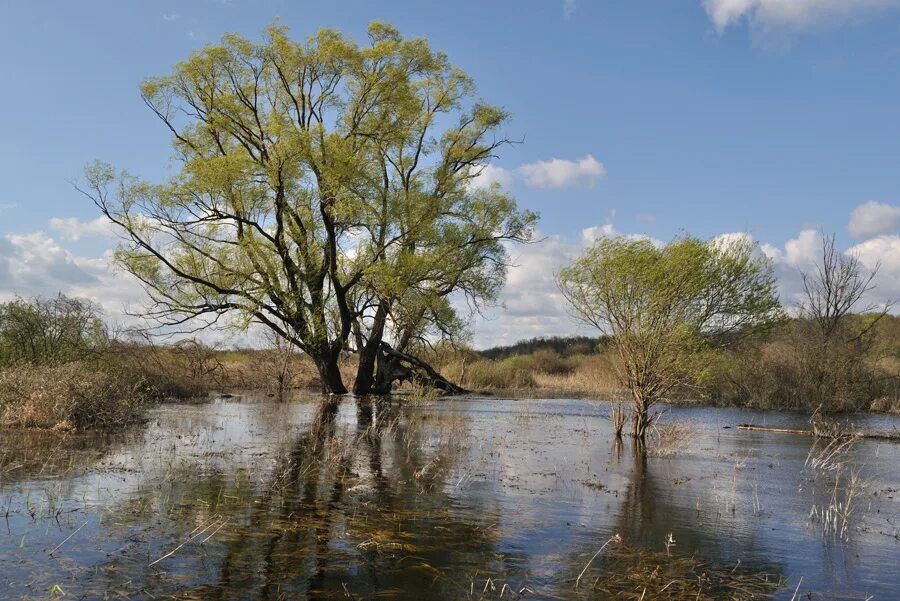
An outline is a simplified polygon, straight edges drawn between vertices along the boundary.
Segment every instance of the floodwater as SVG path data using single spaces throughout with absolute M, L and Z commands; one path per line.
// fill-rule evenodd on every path
M 162 405 L 144 425 L 115 436 L 0 431 L 0 599 L 641 599 L 698 598 L 899 599 L 900 590 L 900 443 L 872 440 L 812 454 L 822 464 L 810 465 L 811 439 L 803 435 L 736 430 L 738 423 L 803 427 L 805 416 L 704 408 L 667 408 L 660 424 L 677 424 L 643 451 L 614 441 L 605 403 L 569 400 L 450 399 L 431 402 L 359 402 L 349 398 L 332 403 L 311 397 L 283 403 L 247 396 L 201 403 Z M 860 416 L 861 427 L 893 432 L 900 419 Z

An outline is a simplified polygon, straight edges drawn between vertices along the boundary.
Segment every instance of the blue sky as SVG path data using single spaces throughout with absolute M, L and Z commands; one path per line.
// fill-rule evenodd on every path
M 130 294 L 124 282 L 104 271 L 105 252 L 114 245 L 90 204 L 69 185 L 86 163 L 99 158 L 152 179 L 160 177 L 171 164 L 167 133 L 141 101 L 136 88 L 144 77 L 167 73 L 174 63 L 228 31 L 253 37 L 277 16 L 300 38 L 325 25 L 361 39 L 370 20 L 389 20 L 408 36 L 424 36 L 476 79 L 480 96 L 512 111 L 508 134 L 525 142 L 507 149 L 489 171 L 513 191 L 522 205 L 540 212 L 543 243 L 519 251 L 505 302 L 474 328 L 479 346 L 539 333 L 563 333 L 574 330 L 545 275 L 602 229 L 666 240 L 683 230 L 706 237 L 738 231 L 755 237 L 784 270 L 786 281 L 814 247 L 809 230 L 835 231 L 842 246 L 883 264 L 882 291 L 900 290 L 900 246 L 898 234 L 900 191 L 900 68 L 900 7 L 892 0 L 634 0 L 627 2 L 575 0 L 416 2 L 301 2 L 196 0 L 181 2 L 4 2 L 0 7 L 0 90 L 5 101 L 0 114 L 0 295 L 46 293 L 54 286 L 97 297 L 111 311 Z

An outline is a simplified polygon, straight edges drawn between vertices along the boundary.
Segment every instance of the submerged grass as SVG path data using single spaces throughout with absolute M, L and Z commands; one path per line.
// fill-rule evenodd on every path
M 852 455 L 860 436 L 833 426 L 826 430 L 814 424 L 814 428 L 817 433 L 804 465 L 812 472 L 813 481 L 821 483 L 824 489 L 812 506 L 809 517 L 810 524 L 816 524 L 821 527 L 823 535 L 844 541 L 849 540 L 854 520 L 857 516 L 858 500 L 863 490 L 868 487 L 868 483 L 862 479 L 859 470 L 852 465 Z
M 768 599 L 785 587 L 785 581 L 776 573 L 745 568 L 740 565 L 722 565 L 693 556 L 679 556 L 669 551 L 655 551 L 614 542 L 603 557 L 603 561 L 593 572 L 583 576 L 582 587 L 614 599 L 642 601 L 658 600 L 685 601 L 746 601 Z
M 43 557 L 38 551 L 62 544 L 58 556 L 97 546 L 96 527 L 104 529 L 106 562 L 79 568 L 63 585 L 68 595 L 102 592 L 151 598 L 364 598 L 503 599 L 558 598 L 650 600 L 768 599 L 786 588 L 778 568 L 751 558 L 752 565 L 727 563 L 738 556 L 726 535 L 722 551 L 714 536 L 681 540 L 677 510 L 688 501 L 666 505 L 672 472 L 668 462 L 650 462 L 616 470 L 633 481 L 626 486 L 612 473 L 592 495 L 636 510 L 630 515 L 659 517 L 650 548 L 640 548 L 645 521 L 598 526 L 621 532 L 628 542 L 615 542 L 598 552 L 577 528 L 557 529 L 558 516 L 496 501 L 507 494 L 566 506 L 569 479 L 582 476 L 582 463 L 528 463 L 545 455 L 538 443 L 566 440 L 569 457 L 580 442 L 569 440 L 572 427 L 582 420 L 535 412 L 525 403 L 516 405 L 517 415 L 459 415 L 438 406 L 434 412 L 393 401 L 319 402 L 288 428 L 281 410 L 251 422 L 248 429 L 272 440 L 271 450 L 243 443 L 223 452 L 197 432 L 228 439 L 217 421 L 198 420 L 191 407 L 174 408 L 189 414 L 183 429 L 173 430 L 163 414 L 162 432 L 172 433 L 163 445 L 153 446 L 163 458 L 140 452 L 138 462 L 109 468 L 147 469 L 149 461 L 171 466 L 124 502 L 106 508 L 85 527 L 87 505 L 63 520 L 65 527 L 47 543 L 30 542 L 51 520 L 32 526 L 20 556 Z M 660 440 L 678 440 L 674 432 L 692 432 L 686 421 L 672 427 L 658 426 Z M 36 571 L 35 597 L 45 598 L 51 581 Z M 30 574 L 17 577 L 12 592 L 32 586 Z M 565 544 L 544 546 L 542 538 L 560 535 Z M 237 470 L 228 463 L 240 457 L 249 461 Z M 702 522 L 721 519 L 704 510 Z M 596 505 L 597 517 L 610 513 Z M 611 467 L 620 461 L 610 454 Z

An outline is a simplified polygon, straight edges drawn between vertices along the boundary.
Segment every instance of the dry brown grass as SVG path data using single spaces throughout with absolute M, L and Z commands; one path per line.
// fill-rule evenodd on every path
M 452 359 L 442 365 L 442 372 L 450 379 L 461 383 L 463 387 L 474 391 L 507 392 L 519 393 L 538 392 L 551 396 L 563 394 L 609 399 L 621 399 L 623 394 L 618 382 L 612 358 L 609 354 L 576 355 L 563 357 L 552 351 L 542 350 L 526 355 L 520 355 L 498 360 L 480 358 Z
M 271 350 L 220 350 L 191 345 L 179 347 L 135 345 L 113 348 L 103 360 L 108 370 L 119 372 L 130 372 L 134 378 L 142 378 L 151 383 L 157 396 L 181 398 L 205 395 L 212 391 L 246 390 L 250 389 L 272 391 L 277 389 L 278 370 L 273 369 L 273 362 L 284 361 L 290 362 L 286 368 L 291 374 L 291 387 L 302 389 L 313 389 L 318 387 L 318 376 L 315 367 L 307 357 L 297 354 L 287 358 L 273 357 Z
M 135 380 L 127 374 L 117 374 L 97 369 L 95 365 L 74 362 L 58 366 L 18 366 L 0 370 L 0 426 L 9 427 L 66 430 L 97 427 L 114 428 L 139 420 L 144 409 L 149 403 L 148 385 L 142 380 Z

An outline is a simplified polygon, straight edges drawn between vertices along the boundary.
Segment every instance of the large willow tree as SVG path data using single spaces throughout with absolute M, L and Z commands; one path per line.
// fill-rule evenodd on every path
M 179 169 L 166 183 L 149 184 L 100 164 L 88 168 L 85 191 L 127 238 L 116 254 L 121 266 L 141 280 L 153 300 L 150 315 L 169 325 L 236 314 L 242 325 L 263 324 L 298 347 L 315 361 L 325 392 L 346 392 L 337 361 L 351 343 L 360 354 L 355 390 L 365 394 L 375 387 L 378 356 L 408 357 L 388 343 L 404 347 L 427 331 L 441 332 L 460 322 L 452 300 L 463 297 L 480 302 L 494 298 L 506 275 L 506 242 L 529 240 L 536 216 L 517 209 L 514 201 L 499 188 L 474 186 L 472 180 L 507 142 L 500 130 L 509 117 L 504 110 L 474 100 L 474 82 L 422 39 L 403 39 L 391 25 L 372 23 L 367 46 L 360 46 L 328 28 L 302 43 L 289 39 L 285 27 L 270 25 L 260 44 L 232 34 L 177 65 L 171 75 L 147 80 L 140 89 L 145 102 L 171 133 Z

